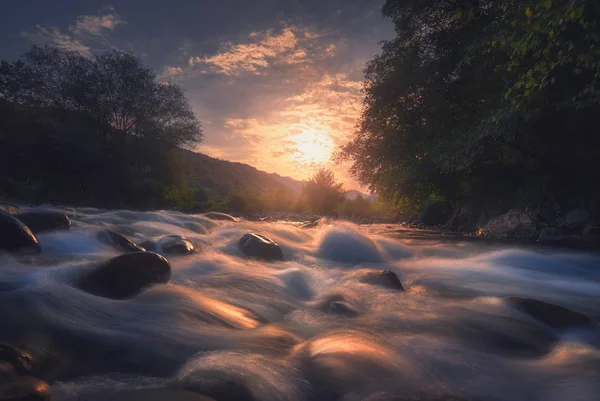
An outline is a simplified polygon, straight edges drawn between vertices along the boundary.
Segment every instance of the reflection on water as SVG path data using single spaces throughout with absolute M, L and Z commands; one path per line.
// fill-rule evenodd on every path
M 36 263 L 21 263 L 6 255 L 0 257 L 0 322 L 0 341 L 25 345 L 42 367 L 44 377 L 51 382 L 57 400 L 69 400 L 121 390 L 170 386 L 184 388 L 223 399 L 289 400 L 461 400 L 600 400 L 600 332 L 595 322 L 591 327 L 554 329 L 503 301 L 507 297 L 525 297 L 560 305 L 600 322 L 600 256 L 591 253 L 487 244 L 459 239 L 449 240 L 427 233 L 398 232 L 396 227 L 383 225 L 356 226 L 339 222 L 304 231 L 290 224 L 217 221 L 173 212 L 150 213 L 81 209 L 69 212 L 74 222 L 72 230 L 38 235 L 44 252 Z M 99 240 L 95 232 L 100 227 L 116 229 L 137 243 L 174 233 L 190 239 L 201 251 L 190 255 L 169 258 L 173 269 L 170 283 L 155 286 L 129 300 L 110 300 L 84 293 L 72 285 L 79 274 L 100 261 L 118 255 L 114 249 Z M 258 232 L 280 243 L 286 261 L 273 263 L 246 260 L 238 248 L 237 240 L 246 232 Z M 386 269 L 397 273 L 405 292 L 360 281 L 365 269 Z

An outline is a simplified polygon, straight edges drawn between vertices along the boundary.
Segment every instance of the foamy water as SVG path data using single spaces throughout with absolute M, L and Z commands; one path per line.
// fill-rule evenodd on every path
M 0 341 L 25 344 L 42 366 L 58 401 L 72 400 L 122 390 L 170 386 L 201 390 L 223 382 L 230 393 L 225 399 L 286 400 L 513 400 L 577 401 L 600 400 L 600 331 L 597 326 L 583 330 L 556 331 L 503 303 L 507 296 L 527 297 L 561 305 L 600 321 L 600 256 L 588 253 L 530 248 L 502 248 L 478 244 L 395 238 L 387 234 L 393 227 L 355 225 L 339 222 L 306 231 L 285 223 L 224 222 L 172 212 L 139 212 L 81 209 L 68 212 L 74 222 L 71 230 L 37 235 L 44 253 L 36 263 L 20 263 L 6 254 L 0 258 Z M 119 254 L 93 234 L 99 228 L 113 228 L 136 242 L 175 233 L 191 239 L 200 251 L 190 256 L 168 257 L 173 269 L 170 284 L 157 285 L 129 300 L 110 300 L 87 294 L 71 285 L 80 272 Z M 240 237 L 250 231 L 266 235 L 282 246 L 285 262 L 270 263 L 246 259 L 236 245 Z M 402 292 L 363 283 L 357 278 L 364 269 L 387 269 L 396 272 L 406 290 Z

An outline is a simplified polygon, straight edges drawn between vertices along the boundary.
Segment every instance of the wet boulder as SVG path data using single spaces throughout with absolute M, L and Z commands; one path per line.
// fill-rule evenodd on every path
M 536 224 L 533 218 L 528 214 L 522 211 L 516 210 L 512 210 L 491 220 L 481 229 L 478 231 L 478 235 L 495 238 L 533 238 L 536 234 Z
M 162 254 L 171 255 L 185 255 L 193 253 L 195 250 L 193 243 L 188 239 L 184 237 L 177 235 L 169 235 L 161 238 L 157 243 L 157 247 L 158 253 Z
M 202 216 L 213 220 L 222 221 L 227 221 L 236 222 L 240 220 L 228 214 L 217 212 L 208 212 L 203 214 L 202 215 Z
M 591 218 L 591 214 L 587 209 L 578 208 L 580 209 L 575 209 L 568 212 L 565 217 L 564 224 L 567 228 L 572 229 L 583 229 L 589 222 Z
M 69 217 L 62 213 L 49 211 L 34 211 L 30 212 L 24 212 L 13 215 L 22 222 L 35 234 L 47 231 L 61 230 L 70 229 L 71 223 Z
M 528 315 L 550 327 L 556 329 L 583 328 L 588 328 L 592 326 L 593 322 L 589 317 L 561 306 L 556 305 L 533 299 L 517 297 L 510 297 L 505 300 L 506 304 Z
M 6 382 L 0 384 L 0 401 L 50 401 L 52 398 L 52 391 L 49 385 L 45 382 L 33 377 L 16 377 L 18 378 L 13 378 Z
M 0 251 L 15 252 L 38 253 L 40 252 L 40 246 L 37 238 L 25 224 L 13 216 L 3 212 L 0 212 Z
M 77 283 L 77 287 L 88 293 L 102 297 L 113 299 L 126 299 L 136 295 L 148 287 L 157 284 L 167 283 L 170 279 L 171 273 L 171 266 L 165 258 L 155 253 L 147 252 L 134 252 L 121 255 L 107 261 L 81 277 Z
M 420 214 L 419 218 L 419 222 L 427 226 L 443 225 L 449 221 L 452 217 L 453 213 L 452 206 L 448 202 L 444 201 L 433 201 L 425 204 Z
M 193 243 L 187 238 L 177 235 L 167 235 L 160 238 L 156 241 L 148 240 L 141 243 L 140 245 L 147 250 L 163 255 L 187 255 L 195 252 L 196 249 Z
M 112 246 L 116 250 L 120 252 L 126 253 L 133 252 L 142 252 L 146 250 L 138 246 L 128 239 L 122 235 L 116 232 L 109 230 L 102 230 L 97 233 L 97 238 L 102 242 L 107 245 Z
M 391 289 L 402 291 L 404 290 L 402 284 L 397 276 L 394 272 L 387 270 L 375 270 L 369 271 L 360 272 L 358 278 L 360 282 L 375 285 L 386 288 Z
M 241 237 L 238 243 L 238 245 L 243 253 L 250 258 L 263 259 L 261 260 L 272 261 L 283 260 L 283 254 L 281 249 L 277 243 L 265 236 L 254 233 L 248 233 Z

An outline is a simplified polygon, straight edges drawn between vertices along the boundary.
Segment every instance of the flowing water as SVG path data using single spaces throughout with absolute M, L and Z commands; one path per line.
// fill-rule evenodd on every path
M 584 329 L 555 330 L 504 303 L 508 296 L 528 297 L 560 305 L 600 321 L 600 256 L 592 253 L 430 239 L 398 238 L 392 226 L 378 225 L 358 226 L 338 221 L 307 230 L 283 223 L 224 222 L 172 212 L 141 212 L 82 209 L 68 211 L 74 223 L 71 230 L 37 235 L 43 250 L 40 260 L 18 261 L 7 255 L 0 256 L 0 341 L 24 343 L 44 367 L 57 401 L 81 399 L 118 390 L 171 387 L 201 390 L 221 385 L 225 399 L 288 400 L 512 400 L 577 401 L 600 400 L 600 331 L 597 326 Z M 85 293 L 72 285 L 77 274 L 119 253 L 93 235 L 100 228 L 113 228 L 136 242 L 169 234 L 184 235 L 196 244 L 200 252 L 188 256 L 168 257 L 173 269 L 170 283 L 153 286 L 130 300 L 110 300 Z M 286 261 L 271 263 L 245 259 L 236 241 L 247 232 L 262 233 L 280 244 Z M 398 274 L 405 292 L 360 282 L 364 269 L 388 269 Z

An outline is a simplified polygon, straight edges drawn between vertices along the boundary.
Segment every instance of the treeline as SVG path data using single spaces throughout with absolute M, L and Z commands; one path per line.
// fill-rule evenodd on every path
M 596 0 L 537 0 L 527 1 L 505 0 L 387 0 L 382 13 L 395 24 L 396 38 L 384 43 L 381 53 L 370 62 L 365 72 L 365 107 L 354 140 L 343 148 L 339 158 L 353 161 L 352 172 L 359 181 L 406 210 L 417 210 L 430 200 L 444 200 L 471 211 L 501 211 L 533 204 L 544 204 L 557 211 L 579 206 L 597 210 L 600 197 L 600 47 L 600 3 Z
M 145 67 L 134 54 L 118 51 L 111 51 L 89 58 L 77 53 L 50 47 L 35 47 L 14 63 L 1 61 L 0 69 L 0 195 L 32 203 L 44 202 L 132 208 L 164 207 L 184 203 L 193 196 L 178 164 L 178 149 L 197 145 L 203 138 L 201 127 L 180 87 L 159 82 L 154 71 Z

